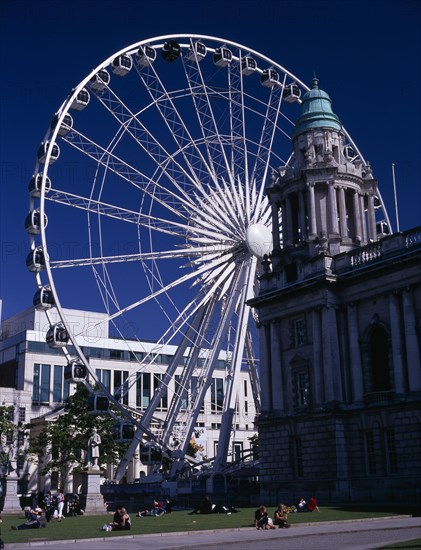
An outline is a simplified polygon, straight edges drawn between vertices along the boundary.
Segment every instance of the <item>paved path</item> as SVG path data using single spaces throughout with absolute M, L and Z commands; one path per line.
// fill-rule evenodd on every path
M 107 538 L 107 537 L 85 540 L 56 541 L 19 544 L 8 543 L 6 549 L 21 549 L 31 547 L 54 547 L 54 550 L 65 550 L 76 544 L 77 550 L 134 550 L 252 550 L 301 550 L 305 549 L 316 550 L 366 550 L 378 548 L 384 545 L 417 538 L 421 538 L 421 519 L 401 516 L 387 519 L 379 519 L 337 522 L 325 522 L 293 526 L 289 529 L 258 531 L 253 528 L 244 528 L 232 530 L 224 530 L 159 534 Z

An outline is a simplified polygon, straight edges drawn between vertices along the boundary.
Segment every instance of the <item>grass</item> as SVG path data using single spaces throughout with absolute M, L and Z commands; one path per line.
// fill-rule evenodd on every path
M 75 533 L 78 539 L 107 537 L 188 531 L 224 529 L 234 529 L 253 526 L 253 521 L 255 508 L 243 508 L 237 513 L 229 515 L 222 514 L 200 515 L 189 515 L 188 510 L 177 511 L 159 518 L 151 517 L 137 518 L 132 512 L 132 530 L 125 532 L 102 532 L 100 529 L 103 524 L 110 522 L 113 514 L 89 515 L 65 518 L 62 522 L 51 520 L 46 529 L 38 529 L 17 531 L 11 530 L 11 526 L 25 522 L 25 515 L 3 515 L 2 538 L 5 543 L 13 543 L 32 542 L 48 540 L 62 540 L 75 539 Z M 335 507 L 323 507 L 320 512 L 290 514 L 289 519 L 291 524 L 314 523 L 325 521 L 337 521 L 376 518 L 387 516 L 400 515 L 387 510 L 379 511 L 371 509 L 358 509 Z M 272 515 L 275 507 L 268 509 Z

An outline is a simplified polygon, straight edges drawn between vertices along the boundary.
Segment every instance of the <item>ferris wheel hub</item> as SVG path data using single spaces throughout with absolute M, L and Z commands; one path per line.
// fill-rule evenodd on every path
M 270 253 L 273 247 L 273 242 L 271 229 L 263 224 L 252 224 L 247 228 L 246 235 L 246 242 L 248 249 L 250 253 L 258 258 L 263 258 L 264 255 Z

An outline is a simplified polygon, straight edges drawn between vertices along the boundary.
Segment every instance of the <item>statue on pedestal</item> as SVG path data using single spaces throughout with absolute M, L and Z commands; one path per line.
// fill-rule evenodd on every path
M 95 469 L 99 469 L 99 463 L 98 465 L 99 455 L 99 446 L 101 443 L 101 437 L 97 432 L 96 428 L 93 428 L 93 432 L 91 436 L 88 441 L 88 450 L 87 454 L 88 460 L 88 467 Z

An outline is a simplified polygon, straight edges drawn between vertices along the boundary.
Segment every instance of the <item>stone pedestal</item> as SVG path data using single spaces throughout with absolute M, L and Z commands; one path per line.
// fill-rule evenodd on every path
M 5 498 L 4 502 L 3 513 L 18 513 L 23 512 L 19 501 L 18 490 L 17 492 L 19 479 L 14 476 L 7 476 L 5 482 Z
M 82 473 L 82 493 L 86 495 L 86 500 L 85 513 L 90 514 L 95 514 L 104 513 L 105 510 L 103 497 L 100 491 L 100 484 L 101 472 L 97 469 L 89 468 L 88 470 Z

